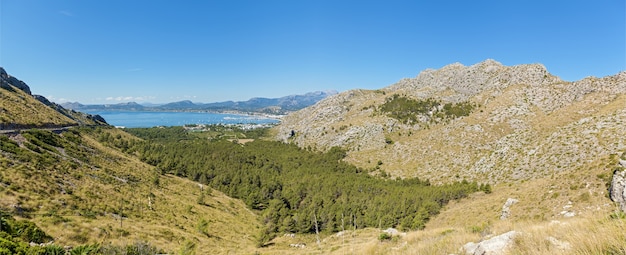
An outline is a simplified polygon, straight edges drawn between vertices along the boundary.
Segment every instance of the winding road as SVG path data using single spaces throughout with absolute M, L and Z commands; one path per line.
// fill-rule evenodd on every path
M 56 133 L 60 133 L 66 131 L 75 126 L 64 126 L 66 127 L 47 128 L 32 128 L 18 129 L 14 129 L 0 130 L 0 134 L 10 135 L 11 134 L 19 134 L 21 131 L 26 130 L 37 129 L 41 130 L 45 130 L 50 131 Z

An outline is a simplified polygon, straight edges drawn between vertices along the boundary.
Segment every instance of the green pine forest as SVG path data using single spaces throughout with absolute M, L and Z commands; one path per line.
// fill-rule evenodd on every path
M 204 136 L 200 134 L 187 132 L 181 126 L 170 128 L 127 129 L 127 132 L 144 139 L 129 141 L 103 133 L 99 138 L 100 142 L 114 146 L 137 156 L 143 161 L 154 166 L 163 174 L 169 173 L 196 181 L 244 201 L 248 207 L 257 211 L 265 227 L 259 237 L 259 246 L 270 240 L 278 233 L 290 232 L 295 233 L 337 232 L 346 229 L 357 229 L 369 227 L 385 228 L 394 227 L 404 230 L 423 229 L 426 222 L 450 200 L 463 198 L 479 190 L 490 192 L 490 186 L 465 181 L 442 185 L 431 185 L 428 180 L 412 179 L 390 179 L 371 175 L 372 170 L 362 169 L 341 161 L 347 154 L 340 148 L 335 147 L 324 153 L 316 152 L 280 142 L 257 139 L 244 145 L 225 139 L 223 135 Z M 263 130 L 245 131 L 236 129 L 240 137 L 257 138 L 263 135 Z M 221 127 L 221 130 L 232 131 L 232 128 Z M 220 126 L 214 126 L 212 130 L 219 130 Z M 199 196 L 198 200 L 201 204 L 203 198 Z

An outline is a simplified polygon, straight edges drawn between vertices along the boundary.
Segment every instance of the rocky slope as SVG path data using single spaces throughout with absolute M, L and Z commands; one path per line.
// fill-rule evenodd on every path
M 575 82 L 566 82 L 551 74 L 540 64 L 504 66 L 492 59 L 470 66 L 455 63 L 436 70 L 424 70 L 416 78 L 405 79 L 380 90 L 352 90 L 324 99 L 315 105 L 287 116 L 275 130 L 277 139 L 324 150 L 338 145 L 348 150 L 348 161 L 363 167 L 381 169 L 394 176 L 417 176 L 443 182 L 466 179 L 496 183 L 527 179 L 579 168 L 596 158 L 623 152 L 626 147 L 626 72 L 602 78 L 589 77 Z M 395 95 L 417 100 L 435 99 L 445 103 L 470 102 L 477 105 L 469 115 L 437 122 L 422 117 L 420 122 L 407 124 L 380 110 L 382 105 Z
M 11 90 L 12 85 L 13 86 L 21 90 L 25 93 L 30 95 L 31 93 L 30 88 L 22 81 L 12 76 L 8 75 L 8 73 L 3 69 L 5 68 L 0 67 L 0 88 Z

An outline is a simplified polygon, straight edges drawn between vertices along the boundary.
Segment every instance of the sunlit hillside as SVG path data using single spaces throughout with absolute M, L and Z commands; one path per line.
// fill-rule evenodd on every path
M 106 123 L 101 117 L 65 109 L 59 105 L 51 102 L 43 96 L 37 95 L 32 95 L 30 89 L 26 83 L 6 73 L 7 72 L 0 66 L 0 131 L 5 130 L 14 130 L 28 128 L 57 128 L 82 125 L 81 126 L 87 125 L 91 126 L 106 125 Z
M 626 226 L 626 217 L 607 196 L 607 182 L 613 170 L 617 167 L 618 155 L 601 158 L 574 172 L 557 174 L 553 176 L 515 184 L 504 184 L 496 185 L 491 194 L 477 193 L 459 201 L 452 202 L 438 215 L 432 218 L 424 230 L 401 232 L 390 240 L 380 240 L 383 229 L 354 230 L 348 226 L 343 232 L 322 236 L 319 245 L 314 235 L 277 238 L 275 247 L 271 248 L 272 253 L 287 254 L 296 251 L 305 253 L 342 254 L 465 254 L 461 247 L 470 242 L 478 242 L 511 231 L 521 233 L 503 254 L 624 254 L 626 250 L 626 235 L 623 231 Z M 515 199 L 519 201 L 510 206 L 509 217 L 501 220 L 503 206 L 508 199 Z M 307 248 L 291 248 L 289 245 L 295 243 L 307 243 Z
M 23 127 L 68 126 L 77 125 L 77 122 L 63 115 L 59 114 L 53 109 L 36 100 L 35 98 L 25 92 L 14 87 L 8 89 L 0 86 L 0 125 L 6 128 L 2 129 L 10 129 L 16 127 Z
M 406 80 L 385 89 L 373 91 L 358 90 L 338 94 L 290 116 L 268 133 L 282 141 L 272 141 L 264 130 L 245 131 L 218 125 L 202 130 L 186 127 L 121 130 L 104 125 L 87 124 L 64 115 L 65 111 L 14 86 L 1 87 L 4 131 L 0 136 L 0 217 L 0 253 L 16 254 L 54 247 L 76 253 L 97 246 L 103 254 L 122 254 L 130 250 L 144 254 L 464 254 L 478 243 L 511 234 L 510 240 L 500 252 L 504 254 L 626 254 L 626 217 L 607 196 L 613 171 L 625 168 L 620 161 L 626 160 L 626 104 L 624 73 L 604 78 L 590 78 L 576 83 L 564 83 L 538 66 L 506 67 L 488 61 L 468 68 L 457 65 L 423 73 L 414 80 Z M 442 85 L 441 80 L 450 80 L 455 86 Z M 37 128 L 77 126 L 52 130 Z
M 471 66 L 453 64 L 437 70 L 426 70 L 414 78 L 402 80 L 396 84 L 379 90 L 351 90 L 329 98 L 289 116 L 272 132 L 277 139 L 322 151 L 337 145 L 349 150 L 346 161 L 362 167 L 376 169 L 372 174 L 406 178 L 416 176 L 440 183 L 462 180 L 477 180 L 495 184 L 492 194 L 476 194 L 446 206 L 442 213 L 432 218 L 423 231 L 411 232 L 394 242 L 377 242 L 375 233 L 370 234 L 369 245 L 359 244 L 357 253 L 384 254 L 458 254 L 465 243 L 482 241 L 509 231 L 521 232 L 510 247 L 510 254 L 624 254 L 626 250 L 623 215 L 608 197 L 608 189 L 614 169 L 619 169 L 617 158 L 626 150 L 626 72 L 600 78 L 591 77 L 575 82 L 565 82 L 552 75 L 540 64 L 507 67 L 491 59 Z M 518 201 L 510 207 L 510 217 L 504 221 L 499 219 L 508 197 Z M 356 247 L 348 245 L 346 249 L 335 248 L 339 253 Z
M 8 139 L 2 138 L 2 150 L 0 154 L 1 182 L 0 192 L 2 196 L 0 207 L 20 218 L 25 218 L 35 223 L 54 238 L 54 242 L 62 245 L 99 244 L 132 245 L 136 243 L 146 243 L 169 252 L 176 252 L 182 249 L 192 249 L 201 254 L 212 252 L 225 253 L 237 251 L 243 247 L 254 247 L 254 232 L 259 227 L 255 214 L 245 208 L 242 202 L 227 197 L 219 192 L 190 181 L 156 172 L 154 168 L 139 161 L 133 157 L 111 148 L 106 144 L 136 139 L 121 131 L 114 129 L 81 129 L 68 131 L 58 135 L 45 131 L 27 131 Z
M 492 59 L 470 66 L 452 64 L 437 70 L 426 70 L 414 78 L 402 80 L 395 84 L 380 90 L 352 90 L 328 98 L 315 105 L 285 117 L 280 126 L 274 129 L 275 139 L 325 151 L 336 145 L 348 150 L 347 161 L 364 168 L 377 167 L 393 176 L 426 178 L 434 182 L 448 182 L 466 179 L 494 183 L 520 181 L 574 170 L 598 158 L 617 153 L 626 149 L 626 72 L 600 78 L 591 77 L 575 82 L 565 82 L 552 75 L 541 64 L 504 66 Z M 455 105 L 470 105 L 466 112 L 453 110 Z M 390 103 L 395 103 L 395 108 L 390 108 Z

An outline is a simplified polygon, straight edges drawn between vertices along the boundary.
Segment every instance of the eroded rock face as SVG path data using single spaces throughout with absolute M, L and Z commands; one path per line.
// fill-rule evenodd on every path
M 375 162 L 383 160 L 382 170 L 396 177 L 419 177 L 435 183 L 457 181 L 464 179 L 490 184 L 525 180 L 580 168 L 592 161 L 626 149 L 626 79 L 626 71 L 602 78 L 589 77 L 575 82 L 564 81 L 552 75 L 540 64 L 505 66 L 492 59 L 470 66 L 454 64 L 435 70 L 427 70 L 412 78 L 404 79 L 393 85 L 377 90 L 352 90 L 328 97 L 312 106 L 286 116 L 274 130 L 275 139 L 322 151 L 338 146 L 348 151 L 345 161 L 366 169 L 376 167 Z M 417 100 L 435 99 L 445 103 L 472 102 L 479 105 L 470 115 L 435 124 L 425 121 L 407 124 L 382 112 L 379 107 L 395 94 Z
M 611 200 L 617 203 L 622 211 L 626 213 L 626 169 L 622 168 L 614 171 L 613 178 L 611 183 L 610 192 L 610 196 Z
M 14 86 L 30 95 L 31 93 L 30 89 L 27 84 L 20 80 L 10 75 L 8 75 L 6 71 L 1 67 L 0 68 L 0 87 L 10 89 L 10 85 Z

